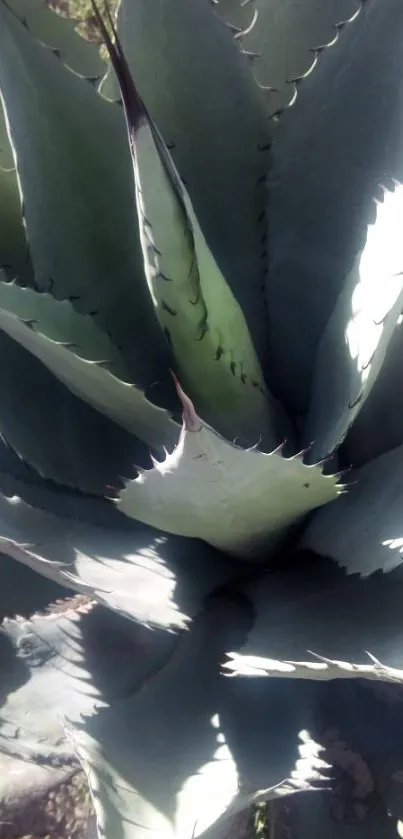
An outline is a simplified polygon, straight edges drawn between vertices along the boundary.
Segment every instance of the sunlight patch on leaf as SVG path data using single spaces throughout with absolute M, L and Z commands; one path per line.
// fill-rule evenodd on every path
M 201 538 L 223 551 L 242 558 L 258 558 L 275 549 L 290 526 L 298 522 L 311 510 L 336 498 L 342 488 L 337 475 L 325 476 L 318 465 L 307 466 L 303 461 L 303 453 L 286 459 L 282 454 L 281 447 L 269 453 L 252 450 L 244 450 L 229 443 L 202 422 L 194 411 L 192 403 L 179 388 L 184 407 L 184 421 L 178 445 L 162 462 L 154 461 L 154 468 L 149 471 L 142 471 L 137 479 L 128 482 L 120 494 L 117 503 L 119 510 L 129 516 L 174 533 Z
M 304 435 L 306 441 L 313 441 L 312 456 L 318 459 L 327 456 L 341 443 L 353 421 L 363 405 L 380 371 L 403 304 L 403 246 L 402 229 L 403 207 L 403 186 L 396 183 L 394 192 L 384 191 L 382 200 L 377 203 L 376 221 L 368 227 L 366 243 L 353 268 L 319 345 L 311 403 Z

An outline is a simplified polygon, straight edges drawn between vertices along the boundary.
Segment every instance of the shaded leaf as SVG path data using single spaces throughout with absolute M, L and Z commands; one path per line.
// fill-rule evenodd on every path
M 379 456 L 403 444 L 403 404 L 402 400 L 403 390 L 402 372 L 403 360 L 403 331 L 400 323 L 396 327 L 389 343 L 384 362 L 377 379 L 368 397 L 348 433 L 344 442 L 339 451 L 339 457 L 344 467 L 361 466 Z
M 307 410 L 317 346 L 356 258 L 364 246 L 367 227 L 374 217 L 373 201 L 379 182 L 389 187 L 391 176 L 403 180 L 402 57 L 403 8 L 399 0 L 373 0 L 362 4 L 361 14 L 342 32 L 337 44 L 322 54 L 313 72 L 301 85 L 295 105 L 282 116 L 273 147 L 273 164 L 270 176 L 268 214 L 270 272 L 266 285 L 269 310 L 270 369 L 269 384 L 291 414 L 304 414 Z
M 355 680 L 341 680 L 327 684 L 327 689 L 322 695 L 322 704 L 316 723 L 320 740 L 326 748 L 326 758 L 332 761 L 334 768 L 331 790 L 322 794 L 295 797 L 284 819 L 285 825 L 297 839 L 329 837 L 336 839 L 397 839 L 397 822 L 403 817 L 400 778 L 403 759 L 402 725 L 401 720 L 402 686 L 377 684 Z
M 44 611 L 48 605 L 58 599 L 72 596 L 73 592 L 36 573 L 29 568 L 17 562 L 10 557 L 3 554 L 0 557 L 1 589 L 0 604 L 0 622 L 6 617 L 11 618 L 17 614 L 28 617 L 37 611 Z
M 352 486 L 349 491 L 328 506 L 326 510 L 318 511 L 313 517 L 301 540 L 303 547 L 333 559 L 350 574 L 370 575 L 379 569 L 387 572 L 400 565 L 403 559 L 403 488 L 402 483 L 403 445 L 378 458 L 360 469 L 351 471 Z
M 348 575 L 330 559 L 301 550 L 294 553 L 291 563 L 283 556 L 284 570 L 269 571 L 244 587 L 244 594 L 252 601 L 256 614 L 256 620 L 246 643 L 239 653 L 232 654 L 226 666 L 229 672 L 246 675 L 325 680 L 339 678 L 363 678 L 399 682 L 403 682 L 403 672 L 401 611 L 403 570 L 400 566 L 389 573 L 377 572 L 364 579 L 355 574 Z M 333 539 L 338 535 L 332 530 Z
M 306 442 L 314 440 L 311 455 L 316 460 L 325 457 L 338 447 L 361 409 L 381 371 L 388 345 L 393 335 L 403 304 L 403 254 L 401 228 L 403 213 L 403 187 L 397 184 L 394 192 L 384 192 L 383 201 L 377 204 L 376 222 L 368 230 L 366 243 L 347 281 L 318 347 L 310 405 L 304 433 Z
M 101 331 L 90 316 L 78 314 L 68 300 L 58 301 L 48 294 L 40 293 L 11 284 L 2 283 L 0 287 L 0 328 L 33 354 L 74 393 L 105 414 L 124 428 L 155 447 L 171 444 L 177 439 L 178 427 L 169 417 L 168 413 L 149 402 L 141 391 L 132 383 L 122 358 L 106 334 Z
M 101 712 L 96 717 L 83 723 L 82 730 L 73 732 L 73 737 L 87 772 L 93 795 L 100 834 L 139 838 L 152 830 L 162 837 L 185 837 L 203 835 L 214 835 L 221 815 L 228 816 L 247 805 L 256 794 L 249 784 L 240 779 L 238 769 L 228 743 L 221 710 L 225 713 L 226 696 L 231 683 L 219 675 L 219 662 L 229 638 L 235 643 L 241 642 L 248 620 L 248 610 L 242 609 L 242 603 L 217 599 L 196 621 L 189 632 L 181 638 L 172 660 L 135 696 Z M 295 773 L 297 779 L 287 791 L 295 791 L 305 771 L 306 784 L 315 762 L 313 758 Z M 279 775 L 277 787 L 264 792 L 267 797 L 280 796 L 283 778 Z
M 205 596 L 217 587 L 241 575 L 243 569 L 234 560 L 224 557 L 202 542 L 170 536 L 136 522 L 130 523 L 103 504 L 90 499 L 89 505 L 92 522 L 98 518 L 98 526 L 54 516 L 30 507 L 16 498 L 8 500 L 0 495 L 0 517 L 1 529 L 0 550 L 64 586 L 86 594 L 120 613 L 141 623 L 170 628 L 184 627 L 191 615 L 197 612 Z M 84 514 L 85 502 L 81 500 L 80 505 Z
M 2 437 L 0 460 L 0 484 L 2 492 L 21 495 L 35 505 L 38 500 L 37 494 L 29 498 L 24 495 L 26 484 L 33 481 L 28 476 L 27 461 L 42 475 L 72 488 L 91 493 L 104 495 L 108 487 L 122 486 L 121 475 L 135 475 L 134 465 L 149 466 L 149 447 L 113 423 L 93 408 L 76 397 L 53 376 L 39 360 L 0 330 L 0 386 L 2 397 L 0 403 L 0 429 Z M 19 485 L 4 483 L 4 474 L 20 481 Z M 53 485 L 47 489 L 53 493 L 57 488 Z M 36 473 L 35 485 L 39 477 Z
M 174 636 L 147 630 L 93 604 L 75 606 L 73 601 L 67 601 L 64 607 L 61 603 L 57 614 L 35 615 L 29 620 L 22 619 L 6 620 L 0 633 L 0 647 L 2 678 L 0 697 L 0 761 L 8 757 L 8 767 L 12 776 L 30 777 L 29 765 L 37 768 L 34 778 L 42 790 L 46 783 L 46 772 L 40 772 L 40 766 L 52 774 L 57 766 L 77 768 L 76 758 L 64 730 L 65 720 L 78 720 L 83 714 L 90 715 L 101 705 L 133 693 L 170 658 L 176 643 Z M 12 782 L 10 791 L 9 775 L 2 775 L 0 794 L 3 815 L 14 807 L 20 793 Z
M 79 312 L 91 313 L 117 346 L 122 346 L 136 382 L 144 387 L 162 378 L 169 353 L 155 317 L 144 278 L 132 187 L 129 176 L 130 158 L 121 110 L 99 97 L 94 87 L 66 68 L 54 54 L 39 43 L 10 11 L 5 0 L 0 1 L 0 85 L 8 119 L 24 204 L 24 214 L 37 287 L 51 292 L 60 299 L 70 298 Z

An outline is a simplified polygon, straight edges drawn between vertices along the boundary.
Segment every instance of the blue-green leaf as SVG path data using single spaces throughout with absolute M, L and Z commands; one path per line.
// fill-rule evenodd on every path
M 102 711 L 73 732 L 73 738 L 87 773 L 92 790 L 100 834 L 128 839 L 141 839 L 154 830 L 161 839 L 184 839 L 191 836 L 213 836 L 222 819 L 260 798 L 273 798 L 308 787 L 319 777 L 324 764 L 317 756 L 314 744 L 309 743 L 310 755 L 304 753 L 305 742 L 301 744 L 299 762 L 295 721 L 291 719 L 291 737 L 296 754 L 285 763 L 268 753 L 258 772 L 248 776 L 244 766 L 239 770 L 227 736 L 232 736 L 240 723 L 230 697 L 233 685 L 220 674 L 219 662 L 230 638 L 236 644 L 242 640 L 247 622 L 247 615 L 239 602 L 219 598 L 211 604 L 181 639 L 171 661 L 134 696 Z M 271 787 L 258 791 L 256 784 L 257 779 Z M 242 708 L 247 715 L 247 703 Z
M 100 705 L 133 694 L 170 658 L 176 643 L 175 637 L 167 633 L 151 632 L 107 610 L 76 597 L 53 605 L 47 614 L 35 615 L 29 620 L 19 617 L 5 621 L 0 631 L 0 656 L 2 677 L 0 695 L 0 765 L 8 770 L 0 775 L 0 806 L 4 819 L 20 799 L 29 800 L 31 776 L 37 783 L 37 796 L 49 783 L 45 776 L 50 774 L 53 784 L 57 785 L 58 766 L 66 773 L 77 770 L 77 761 L 64 727 L 67 720 L 72 721 L 93 714 Z M 0 558 L 0 569 L 3 580 L 2 558 Z
M 377 207 L 375 223 L 368 229 L 366 243 L 347 280 L 318 347 L 309 409 L 304 431 L 304 444 L 313 441 L 311 456 L 313 460 L 322 459 L 337 449 L 369 395 L 381 371 L 388 345 L 392 337 L 403 306 L 403 248 L 402 244 L 403 186 L 397 184 L 393 192 L 385 192 Z
M 403 180 L 403 110 L 402 105 L 403 7 L 399 0 L 372 0 L 361 4 L 361 14 L 341 32 L 337 45 L 323 52 L 312 74 L 301 83 L 295 104 L 281 118 L 273 147 L 273 164 L 269 181 L 268 217 L 270 269 L 266 285 L 269 310 L 270 370 L 269 383 L 290 413 L 301 414 L 307 411 L 317 347 L 356 258 L 364 246 L 367 227 L 375 215 L 373 203 L 379 182 L 389 188 L 391 176 Z
M 107 335 L 98 328 L 93 318 L 77 313 L 69 300 L 57 301 L 50 295 L 8 283 L 0 283 L 0 328 L 37 358 L 61 381 L 75 394 L 130 432 L 154 447 L 173 444 L 177 439 L 179 428 L 171 419 L 166 411 L 149 402 L 143 393 L 130 380 L 130 376 L 121 355 Z
M 164 377 L 164 364 L 169 363 L 169 353 L 155 316 L 144 276 L 130 173 L 131 166 L 123 116 L 119 108 L 103 100 L 92 86 L 65 67 L 53 52 L 40 44 L 10 10 L 5 0 L 0 1 L 0 87 L 7 115 L 24 204 L 24 217 L 37 286 L 61 299 L 70 298 L 79 312 L 92 313 L 117 346 L 122 346 L 137 383 L 145 387 Z
M 226 666 L 229 672 L 251 676 L 324 680 L 343 678 L 363 678 L 403 683 L 403 638 L 401 618 L 403 583 L 403 567 L 396 567 L 388 573 L 379 571 L 363 579 L 357 574 L 348 574 L 329 558 L 301 550 L 294 553 L 291 558 L 283 556 L 283 571 L 266 572 L 242 589 L 254 606 L 256 617 L 247 642 L 239 653 L 232 654 Z M 331 556 L 331 540 L 337 541 L 340 532 L 332 529 L 328 534 L 329 553 Z
M 17 498 L 7 499 L 0 495 L 0 550 L 62 585 L 88 595 L 127 617 L 145 624 L 170 628 L 183 627 L 198 609 L 205 596 L 217 587 L 239 576 L 243 572 L 239 564 L 221 555 L 202 542 L 172 536 L 119 516 L 104 503 L 89 498 L 88 505 L 93 524 L 60 517 L 29 506 Z M 86 510 L 85 498 L 79 504 L 84 517 Z
M 243 53 L 252 55 L 255 79 L 267 90 L 268 110 L 271 115 L 279 113 L 293 102 L 298 93 L 297 85 L 313 70 L 323 50 L 337 42 L 343 21 L 349 20 L 359 11 L 360 0 L 284 0 L 280 3 L 269 0 L 253 0 L 246 3 L 241 0 L 219 0 L 218 12 L 230 25 L 234 26 L 233 35 Z

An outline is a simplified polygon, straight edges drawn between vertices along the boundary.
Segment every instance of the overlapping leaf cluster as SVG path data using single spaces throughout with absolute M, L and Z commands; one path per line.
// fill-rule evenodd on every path
M 254 802 L 317 786 L 326 767 L 314 738 L 314 712 L 324 680 L 353 676 L 403 681 L 401 599 L 403 413 L 401 393 L 403 278 L 403 109 L 402 94 L 403 6 L 401 0 L 305 0 L 301 2 L 262 0 L 121 0 L 116 25 L 93 9 L 111 61 L 105 75 L 98 47 L 79 38 L 72 22 L 53 14 L 41 0 L 0 0 L 0 262 L 0 550 L 2 628 L 0 638 L 0 797 L 9 816 L 27 795 L 72 774 L 79 758 L 86 769 L 95 804 L 100 835 L 136 839 L 152 829 L 161 837 L 211 836 L 225 819 Z

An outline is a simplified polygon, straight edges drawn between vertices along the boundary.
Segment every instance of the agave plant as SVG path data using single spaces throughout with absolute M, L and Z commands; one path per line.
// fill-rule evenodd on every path
M 100 836 L 141 839 L 150 829 L 162 838 L 218 835 L 222 820 L 253 803 L 320 786 L 326 765 L 313 735 L 316 698 L 325 681 L 353 677 L 402 683 L 403 409 L 402 405 L 403 211 L 403 5 L 401 0 L 213 0 L 121 0 L 115 23 L 94 4 L 94 12 L 111 61 L 105 73 L 97 46 L 78 38 L 73 23 L 54 14 L 39 0 L 0 0 L 0 84 L 4 118 L 0 128 L 0 347 L 0 499 L 1 635 L 0 790 L 3 820 L 30 790 L 43 790 L 72 773 L 81 760 L 92 790 Z

